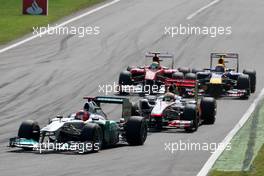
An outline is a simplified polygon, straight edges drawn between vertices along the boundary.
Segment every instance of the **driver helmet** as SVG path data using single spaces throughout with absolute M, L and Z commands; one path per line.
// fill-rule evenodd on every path
M 175 101 L 175 95 L 173 93 L 169 92 L 165 94 L 163 98 L 164 101 L 171 102 Z
M 88 120 L 90 115 L 87 111 L 81 110 L 77 112 L 75 118 L 75 119 L 80 120 L 87 121 Z
M 178 95 L 180 94 L 179 89 L 176 84 L 173 84 L 169 86 L 167 92 L 168 92 Z
M 84 108 L 84 110 L 89 112 L 90 108 L 90 106 L 88 102 L 87 101 L 84 105 L 83 110 Z
M 157 62 L 153 62 L 150 66 L 151 69 L 158 69 L 159 67 L 159 63 Z
M 225 63 L 224 58 L 222 55 L 218 61 L 218 64 L 215 69 L 217 72 L 225 72 Z
M 152 60 L 154 61 L 152 62 L 158 62 L 159 63 L 160 62 L 160 58 L 156 56 L 154 56 Z
M 218 61 L 218 65 L 223 65 L 224 67 L 225 63 L 224 58 L 225 57 L 221 56 Z

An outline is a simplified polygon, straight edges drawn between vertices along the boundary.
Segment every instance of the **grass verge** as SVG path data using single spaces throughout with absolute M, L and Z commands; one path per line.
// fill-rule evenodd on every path
M 22 15 L 22 0 L 0 0 L 0 45 L 6 43 L 24 35 L 32 31 L 33 26 L 44 26 L 50 23 L 54 22 L 63 17 L 71 14 L 76 11 L 93 5 L 97 3 L 103 2 L 105 0 L 49 0 L 49 16 L 36 16 Z
M 222 175 L 231 176 L 249 176 L 254 175 L 258 176 L 259 175 L 264 176 L 264 167 L 263 169 L 264 161 L 264 130 L 263 132 L 264 124 L 264 100 L 263 98 L 257 107 L 254 112 L 243 127 L 239 131 L 234 137 L 231 141 L 231 150 L 225 150 L 215 163 L 211 171 L 210 176 L 218 176 Z
M 250 169 L 250 171 L 212 171 L 210 175 L 211 176 L 264 176 L 264 145 L 263 145 L 253 163 Z

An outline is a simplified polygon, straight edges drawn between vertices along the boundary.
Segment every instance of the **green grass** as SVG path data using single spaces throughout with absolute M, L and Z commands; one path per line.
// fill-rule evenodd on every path
M 246 123 L 239 131 L 234 137 L 231 141 L 231 150 L 225 150 L 221 156 L 218 159 L 211 170 L 209 176 L 264 176 L 264 133 L 263 129 L 264 127 L 264 99 L 258 105 L 254 112 Z
M 210 176 L 264 176 L 264 145 L 263 145 L 253 163 L 250 169 L 250 171 L 238 172 L 240 171 L 234 171 L 230 172 L 220 171 L 215 170 L 211 172 Z
M 49 0 L 49 16 L 36 16 L 22 15 L 22 0 L 0 0 L 0 44 L 4 44 L 8 42 L 24 35 L 33 31 L 32 28 L 38 26 L 44 26 L 53 22 L 59 19 L 83 8 L 85 8 L 105 0 Z
M 262 100 L 259 104 L 254 112 L 243 127 L 239 131 L 234 137 L 231 141 L 231 150 L 225 150 L 215 163 L 212 170 L 233 172 L 238 171 L 243 171 L 245 172 L 250 171 L 253 162 L 261 148 L 264 142 L 264 130 L 263 132 L 264 124 L 264 101 Z

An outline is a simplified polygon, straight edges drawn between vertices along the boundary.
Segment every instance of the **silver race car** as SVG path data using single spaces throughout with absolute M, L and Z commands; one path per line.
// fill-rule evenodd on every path
M 36 150 L 40 151 L 51 150 L 57 150 L 62 151 L 67 150 L 73 150 L 82 153 L 92 151 L 98 151 L 103 147 L 112 146 L 122 142 L 126 142 L 131 145 L 143 145 L 147 137 L 147 124 L 144 118 L 139 116 L 131 116 L 131 104 L 128 99 L 116 97 L 86 97 L 87 101 L 84 106 L 84 109 L 67 117 L 58 116 L 50 121 L 48 125 L 41 129 L 40 128 L 37 122 L 30 120 L 23 122 L 20 126 L 17 137 L 10 139 L 10 147 L 18 147 L 27 150 Z M 106 115 L 102 110 L 100 106 L 102 104 L 122 104 L 122 116 L 118 122 L 112 120 L 108 120 Z
M 158 97 L 154 96 L 147 96 L 143 99 L 139 100 L 139 102 L 134 105 L 134 113 L 143 116 L 147 119 L 149 129 L 150 128 L 155 128 L 160 130 L 164 128 L 179 128 L 184 129 L 189 132 L 196 131 L 201 124 L 214 124 L 215 120 L 217 106 L 215 98 L 209 97 L 204 97 L 199 100 L 189 99 L 185 99 L 180 96 L 174 94 L 169 92 L 164 95 Z

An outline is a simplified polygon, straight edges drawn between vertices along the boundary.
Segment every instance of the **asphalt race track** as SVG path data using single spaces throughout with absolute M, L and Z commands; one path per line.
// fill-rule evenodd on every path
M 146 175 L 159 176 L 163 175 L 172 176 L 193 176 L 197 174 L 212 153 L 205 151 L 179 151 L 172 154 L 164 150 L 164 143 L 181 141 L 216 143 L 220 143 L 242 116 L 264 86 L 264 62 L 263 58 L 264 38 L 263 8 L 264 4 L 263 0 L 238 0 L 234 1 L 223 0 L 207 9 L 190 20 L 185 18 L 210 2 L 209 0 L 123 0 L 118 3 L 70 24 L 76 26 L 84 26 L 95 25 L 100 26 L 101 35 L 82 38 L 75 36 L 43 36 L 20 46 L 0 54 L 0 172 L 2 176 L 27 175 L 54 175 L 59 176 L 82 175 L 99 176 L 114 175 L 119 176 L 123 175 L 138 176 Z M 78 110 L 83 106 L 82 96 L 87 95 L 98 95 L 98 85 L 103 85 L 117 80 L 120 71 L 131 65 L 144 64 L 144 52 L 157 50 L 175 53 L 175 66 L 188 66 L 198 68 L 209 67 L 209 53 L 214 52 L 236 52 L 240 54 L 240 68 L 255 68 L 257 72 L 257 92 L 251 96 L 249 100 L 218 100 L 218 112 L 216 124 L 211 126 L 201 126 L 196 133 L 186 133 L 171 131 L 160 133 L 150 133 L 144 146 L 136 147 L 125 146 L 104 150 L 94 154 L 80 155 L 69 153 L 50 153 L 42 154 L 26 152 L 19 150 L 7 148 L 9 138 L 15 136 L 21 122 L 26 119 L 37 119 L 43 126 L 51 118 L 60 113 L 67 114 Z M 177 36 L 173 38 L 164 35 L 164 26 L 190 24 L 196 26 L 232 26 L 232 35 L 213 38 L 206 36 Z M 108 111 L 116 111 L 112 109 Z

